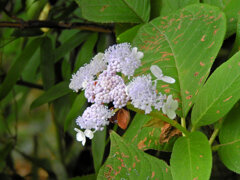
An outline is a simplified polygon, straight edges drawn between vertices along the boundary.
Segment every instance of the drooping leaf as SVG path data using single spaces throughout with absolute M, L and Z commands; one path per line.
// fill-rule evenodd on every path
M 152 149 L 164 151 L 171 151 L 175 139 L 172 139 L 167 145 L 166 143 L 162 144 L 160 142 L 161 127 L 163 126 L 163 121 L 161 126 L 160 124 L 159 127 L 150 126 L 146 126 L 151 119 L 152 117 L 143 114 L 139 114 L 137 113 L 131 123 L 127 130 L 123 136 L 126 142 L 133 145 L 139 149 L 142 150 Z
M 230 36 L 235 33 L 236 29 L 237 19 L 238 14 L 240 10 L 239 0 L 203 0 L 204 3 L 206 3 L 217 6 L 218 7 L 225 12 L 227 19 L 227 27 L 226 38 Z
M 55 62 L 59 61 L 62 57 L 64 57 L 67 53 L 75 48 L 88 38 L 88 37 L 90 33 L 86 32 L 79 32 L 75 33 L 72 37 L 67 40 L 59 47 L 54 51 Z
M 88 39 L 86 41 L 82 46 L 80 51 L 79 52 L 77 59 L 74 66 L 74 71 L 76 71 L 82 66 L 86 63 L 90 63 L 89 62 L 93 57 L 93 51 L 98 38 L 98 34 L 96 33 L 92 33 L 94 34 L 89 35 Z
M 30 107 L 30 109 L 36 108 L 37 107 L 46 103 L 52 102 L 54 100 L 67 94 L 72 92 L 73 91 L 69 89 L 69 82 L 61 82 L 53 86 L 40 96 L 36 99 L 33 102 Z
M 137 31 L 138 31 L 141 26 L 142 28 L 142 24 L 138 25 L 137 25 L 131 28 L 120 34 L 117 38 L 117 42 L 120 43 L 128 42 L 131 43 L 135 37 L 137 33 Z
M 237 24 L 236 35 L 234 44 L 232 50 L 230 54 L 231 57 L 232 55 L 240 50 L 240 14 L 238 14 L 238 19 Z
M 41 42 L 42 39 L 40 38 L 32 40 L 28 45 L 27 45 L 19 56 L 11 67 L 7 74 L 7 75 L 4 80 L 0 87 L 0 100 L 1 100 L 10 92 L 14 85 L 17 81 L 21 75 L 22 72 L 29 61 L 39 46 Z
M 158 65 L 162 70 L 164 75 L 173 77 L 176 81 L 175 84 L 167 84 L 161 81 L 158 81 L 157 86 L 158 91 L 168 94 L 171 94 L 180 101 L 178 114 L 185 117 L 192 105 L 195 101 L 196 95 L 203 84 L 209 73 L 212 64 L 221 46 L 225 33 L 226 26 L 225 25 L 225 16 L 219 9 L 208 5 L 200 4 L 202 5 L 197 4 L 188 6 L 168 16 L 157 18 L 140 28 L 133 44 L 140 48 L 138 49 L 144 52 L 144 57 L 142 60 L 142 65 L 136 73 L 138 75 L 150 72 L 149 68 L 153 65 Z
M 150 12 L 150 1 L 148 0 L 130 0 L 132 1 L 126 0 L 100 0 L 102 1 L 96 0 L 85 0 L 79 1 L 81 0 L 76 0 L 76 2 L 79 2 L 82 10 L 82 13 L 83 17 L 90 21 L 105 23 L 112 22 L 122 22 L 139 23 L 146 22 L 149 20 Z
M 76 98 L 74 101 L 74 102 L 68 114 L 67 115 L 64 125 L 64 131 L 68 130 L 69 127 L 73 120 L 77 118 L 77 116 L 81 115 L 82 108 L 83 108 L 85 103 L 87 102 L 85 96 L 84 97 L 84 92 L 81 92 Z
M 54 61 L 54 59 L 53 48 L 51 39 L 48 37 L 44 37 L 41 44 L 40 49 L 41 62 L 40 63 L 40 68 L 42 76 L 43 84 L 44 89 L 46 90 L 53 86 L 55 81 Z
M 170 14 L 176 11 L 177 10 L 185 7 L 192 4 L 199 3 L 199 0 L 185 0 L 177 1 L 177 2 L 174 0 L 160 0 L 160 14 L 161 16 L 165 16 Z
M 224 120 L 222 128 L 220 129 L 219 138 L 220 142 L 222 145 L 218 151 L 221 160 L 227 168 L 237 173 L 240 173 L 240 123 L 240 109 L 239 105 L 233 109 L 231 110 Z
M 203 180 L 207 180 L 210 178 L 212 163 L 212 158 L 211 149 L 206 136 L 200 132 L 193 132 L 187 137 L 182 137 L 177 140 L 174 145 L 170 161 L 173 179 L 176 180 L 195 180 L 199 179 Z
M 94 164 L 95 173 L 99 173 L 98 172 L 101 166 L 103 159 L 105 147 L 106 135 L 106 129 L 105 127 L 103 131 L 98 131 L 95 133 L 94 134 L 94 138 L 92 140 L 92 152 Z
M 123 178 L 131 180 L 142 179 L 146 179 L 151 178 L 165 180 L 172 180 L 170 169 L 167 164 L 163 161 L 147 154 L 139 150 L 135 147 L 126 143 L 122 138 L 112 131 L 110 135 L 111 145 L 110 154 L 107 160 L 100 170 L 98 176 L 97 180 L 106 179 L 119 179 Z
M 199 93 L 196 103 L 193 108 L 192 115 L 192 121 L 193 125 L 198 126 L 206 125 L 211 124 L 215 122 L 219 119 L 227 114 L 234 105 L 240 98 L 240 92 L 239 94 L 240 88 L 240 52 L 236 54 L 226 62 L 219 67 L 209 78 L 204 86 Z

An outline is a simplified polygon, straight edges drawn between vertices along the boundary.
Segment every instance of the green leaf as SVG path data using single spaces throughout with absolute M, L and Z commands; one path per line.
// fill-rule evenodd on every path
M 90 63 L 88 62 L 92 59 L 93 55 L 93 51 L 98 38 L 98 34 L 96 33 L 92 33 L 94 34 L 89 35 L 88 39 L 86 41 L 82 46 L 80 51 L 79 52 L 76 62 L 75 61 L 74 71 L 76 71 L 82 66 L 86 63 Z
M 98 172 L 101 166 L 103 159 L 104 152 L 105 148 L 106 130 L 106 128 L 105 127 L 103 131 L 98 131 L 94 133 L 94 138 L 92 140 L 92 152 L 94 164 L 94 168 L 96 173 Z
M 213 62 L 221 46 L 225 33 L 226 26 L 225 25 L 225 16 L 219 9 L 208 5 L 198 4 L 195 5 L 191 5 L 184 8 L 169 16 L 161 17 L 155 19 L 141 28 L 140 29 L 134 41 L 134 45 L 139 46 L 139 50 L 144 52 L 144 57 L 142 60 L 142 66 L 137 70 L 136 74 L 139 75 L 145 73 L 150 73 L 149 69 L 151 65 L 158 65 L 162 70 L 164 75 L 173 77 L 176 81 L 175 84 L 167 84 L 161 81 L 158 81 L 157 86 L 158 91 L 168 94 L 173 94 L 174 98 L 180 99 L 178 115 L 185 117 L 192 105 L 195 101 L 196 95 L 203 84 L 208 75 Z
M 73 120 L 77 118 L 77 115 L 78 117 L 81 113 L 81 110 L 85 103 L 87 102 L 85 96 L 84 97 L 84 92 L 82 91 L 76 98 L 74 101 L 74 102 L 68 114 L 67 115 L 64 125 L 64 131 L 68 130 L 69 127 Z
M 109 0 L 90 0 L 92 1 L 86 0 L 76 0 L 76 2 L 81 2 L 81 6 L 82 12 L 83 17 L 90 21 L 105 23 L 114 22 L 125 22 L 137 23 L 146 22 L 149 20 L 150 12 L 150 1 L 148 0 L 140 0 L 142 1 L 136 0 L 113 0 L 115 1 Z
M 90 33 L 86 32 L 78 32 L 76 33 L 70 38 L 66 41 L 59 47 L 55 50 L 54 55 L 55 59 L 55 63 L 61 59 L 63 57 L 70 51 L 77 47 L 78 46 L 84 41 L 87 39 Z
M 53 86 L 44 93 L 39 97 L 35 100 L 33 102 L 30 107 L 30 109 L 33 109 L 37 107 L 46 103 L 52 102 L 54 100 L 67 94 L 72 92 L 73 91 L 69 89 L 69 82 L 61 82 Z
M 235 53 L 239 51 L 240 49 L 240 14 L 238 14 L 237 28 L 236 33 L 235 41 L 231 52 L 230 55 L 231 56 Z
M 219 138 L 221 144 L 218 153 L 221 159 L 221 160 L 227 168 L 237 173 L 240 173 L 240 123 L 240 109 L 239 105 L 230 111 L 230 112 L 226 117 L 223 124 L 222 128 L 220 129 Z
M 42 39 L 40 38 L 32 40 L 32 41 L 25 47 L 23 51 L 11 67 L 7 74 L 7 75 L 4 80 L 0 87 L 0 100 L 1 100 L 5 97 L 6 97 L 13 87 L 17 81 L 20 77 L 22 72 L 29 61 L 39 46 L 41 42 Z
M 226 38 L 230 36 L 236 32 L 237 22 L 238 12 L 239 14 L 240 9 L 239 0 L 203 0 L 204 3 L 206 3 L 217 6 L 218 7 L 225 12 L 227 19 L 227 27 Z
M 233 57 L 223 64 L 218 68 L 216 70 L 209 78 L 204 86 L 199 93 L 198 97 L 192 111 L 192 122 L 194 126 L 201 126 L 211 124 L 215 122 L 219 119 L 227 114 L 234 105 L 240 98 L 240 92 L 239 94 L 240 88 L 240 52 L 233 56 Z
M 142 24 L 138 25 L 137 25 L 131 28 L 120 34 L 117 38 L 117 42 L 120 43 L 128 42 L 131 43 L 135 37 L 140 27 L 142 27 Z
M 142 114 L 137 113 L 131 123 L 124 135 L 123 137 L 125 141 L 141 150 L 145 150 L 150 149 L 165 151 L 171 151 L 172 147 L 172 143 L 167 143 L 169 144 L 163 143 L 165 144 L 160 144 L 159 140 L 160 138 L 161 130 L 160 128 L 152 127 L 145 127 L 146 123 L 153 117 Z
M 176 11 L 177 10 L 192 4 L 199 3 L 199 0 L 183 0 L 175 2 L 177 1 L 175 0 L 160 0 L 161 3 L 160 8 L 160 14 L 161 16 L 165 16 L 170 14 Z
M 126 143 L 122 138 L 112 131 L 110 135 L 111 143 L 111 147 L 109 156 L 107 160 L 100 170 L 98 176 L 97 180 L 106 179 L 126 179 L 131 180 L 142 179 L 146 179 L 151 178 L 165 180 L 172 180 L 171 175 L 170 168 L 165 162 L 147 154 L 139 150 L 135 147 Z
M 43 84 L 44 89 L 46 90 L 53 86 L 55 81 L 54 61 L 54 59 L 53 48 L 51 39 L 48 37 L 44 37 L 40 47 L 40 55 L 41 57 L 40 68 L 42 76 Z
M 171 171 L 172 169 L 172 175 L 174 180 L 207 180 L 210 178 L 212 163 L 212 155 L 210 146 L 208 142 L 208 140 L 204 134 L 200 132 L 194 132 L 189 135 L 189 137 L 182 137 L 177 140 L 174 145 L 170 161 Z

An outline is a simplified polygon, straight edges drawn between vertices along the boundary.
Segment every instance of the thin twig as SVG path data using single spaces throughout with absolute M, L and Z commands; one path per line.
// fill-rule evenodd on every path
M 110 33 L 113 32 L 113 28 L 108 26 L 107 27 L 94 24 L 78 23 L 77 22 L 71 23 L 49 21 L 31 20 L 29 21 L 20 21 L 16 22 L 0 21 L 0 28 L 16 28 L 23 29 L 40 28 L 44 28 L 63 29 L 75 29 L 91 31 L 98 32 Z

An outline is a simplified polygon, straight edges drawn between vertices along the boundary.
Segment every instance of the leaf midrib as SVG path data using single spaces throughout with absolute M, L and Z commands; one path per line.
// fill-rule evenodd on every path
M 138 14 L 137 13 L 133 7 L 125 0 L 122 0 L 123 3 L 126 4 L 129 9 L 131 9 L 134 14 L 144 23 L 145 22 L 142 17 Z
M 220 92 L 220 95 L 214 99 L 206 109 L 200 116 L 197 117 L 200 117 L 196 120 L 194 121 L 196 122 L 195 125 L 197 125 L 197 124 L 206 113 L 211 108 L 213 104 L 216 104 L 214 103 L 220 99 L 218 97 L 219 97 L 223 96 L 221 95 L 225 93 L 225 90 L 226 92 L 229 88 L 226 87 L 222 92 L 221 94 Z M 237 77 L 235 77 L 228 87 L 231 87 L 232 85 L 236 80 L 237 79 L 240 77 L 240 73 Z M 231 63 L 226 64 L 225 66 L 229 64 Z M 198 98 L 200 97 L 199 95 Z M 202 92 L 204 92 L 203 90 Z

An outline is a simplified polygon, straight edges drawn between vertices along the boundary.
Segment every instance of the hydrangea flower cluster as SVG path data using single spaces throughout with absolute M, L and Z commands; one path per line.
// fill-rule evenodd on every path
M 129 43 L 123 43 L 111 46 L 103 53 L 99 53 L 91 60 L 89 64 L 86 64 L 77 71 L 72 77 L 69 88 L 76 92 L 80 90 L 85 90 L 85 96 L 92 105 L 85 110 L 83 114 L 76 119 L 76 123 L 80 128 L 75 130 L 77 133 L 77 140 L 82 142 L 84 146 L 87 137 L 92 140 L 95 132 L 103 130 L 105 126 L 109 124 L 109 120 L 117 110 L 125 106 L 129 101 L 135 107 L 145 111 L 145 115 L 151 112 L 153 107 L 158 110 L 162 109 L 164 114 L 166 114 L 172 119 L 176 117 L 175 111 L 178 106 L 178 102 L 172 99 L 172 96 L 166 100 L 166 95 L 157 92 L 156 88 L 157 80 L 161 80 L 170 83 L 175 83 L 174 79 L 168 76 L 163 76 L 162 71 L 159 67 L 154 65 L 150 69 L 152 73 L 157 79 L 153 82 L 150 74 L 132 78 L 136 69 L 141 66 L 141 60 L 143 57 L 143 53 L 139 51 L 135 46 L 133 49 Z M 123 76 L 127 76 L 131 81 L 127 84 L 122 77 Z M 105 105 L 112 103 L 114 107 L 110 109 Z M 85 128 L 84 132 L 80 130 Z

